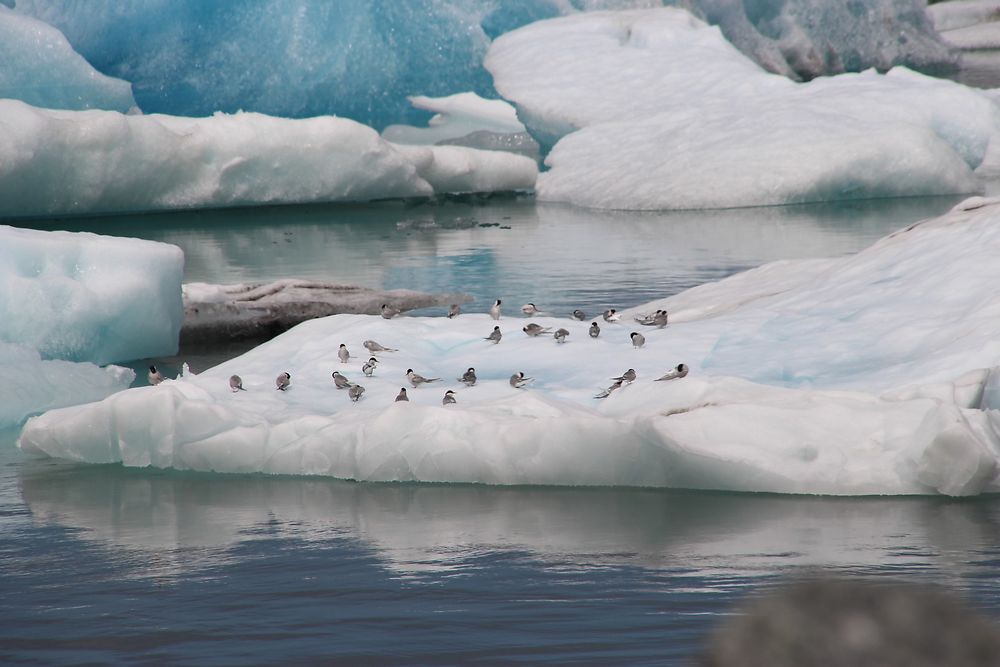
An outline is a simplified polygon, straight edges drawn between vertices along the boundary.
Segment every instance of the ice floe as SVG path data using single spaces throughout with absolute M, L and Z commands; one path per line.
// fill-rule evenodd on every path
M 547 317 L 503 317 L 498 323 L 485 314 L 435 318 L 343 315 L 308 321 L 246 354 L 199 375 L 118 393 L 99 403 L 52 411 L 27 423 L 19 444 L 29 454 L 93 462 L 203 470 L 319 475 L 361 480 L 678 487 L 821 494 L 974 494 L 999 489 L 1000 415 L 986 400 L 1000 353 L 1000 297 L 994 288 L 1000 271 L 1000 202 L 975 198 L 938 219 L 913 225 L 848 258 L 779 262 L 626 313 L 619 324 L 600 321 L 601 333 L 595 340 L 586 334 L 591 322 Z M 655 308 L 667 308 L 672 322 L 663 330 L 645 327 L 646 345 L 634 350 L 628 335 L 638 325 L 627 318 Z M 571 331 L 566 344 L 520 332 L 528 321 Z M 330 372 L 339 371 L 368 390 L 357 404 L 334 387 Z M 368 339 L 399 350 L 380 354 L 373 378 L 361 374 Z M 638 377 L 600 402 L 592 397 L 630 367 Z M 682 361 L 692 369 L 686 379 L 652 381 Z M 413 388 L 406 380 L 407 369 L 441 381 Z M 513 389 L 507 380 L 518 371 L 536 379 L 526 389 Z M 282 371 L 291 374 L 290 389 L 276 392 L 273 378 Z M 456 379 L 474 366 L 479 381 L 467 389 Z M 497 346 L 483 340 L 497 323 L 505 334 Z M 227 380 L 239 374 L 247 391 L 231 393 Z M 457 405 L 441 406 L 445 389 L 456 389 Z M 352 353 L 346 364 L 336 357 L 341 342 Z M 404 385 L 410 402 L 393 402 Z

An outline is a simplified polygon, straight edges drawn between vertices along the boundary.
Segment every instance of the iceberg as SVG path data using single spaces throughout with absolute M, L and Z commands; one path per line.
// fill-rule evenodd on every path
M 430 2 L 329 2 L 325 0 L 268 0 L 235 4 L 184 0 L 123 3 L 119 0 L 16 0 L 16 12 L 44 21 L 62 31 L 76 50 L 100 72 L 132 82 L 136 101 L 148 112 L 187 116 L 244 110 L 292 118 L 336 114 L 380 129 L 392 123 L 416 124 L 427 119 L 427 112 L 408 105 L 410 95 L 445 96 L 464 90 L 495 98 L 489 74 L 481 62 L 493 38 L 534 21 L 595 9 L 625 9 L 670 4 L 655 0 L 437 0 Z M 941 69 L 955 62 L 947 48 L 938 40 L 919 0 L 869 0 L 847 3 L 798 0 L 775 2 L 720 0 L 688 0 L 682 3 L 707 21 L 718 24 L 727 38 L 771 72 L 806 78 L 832 73 L 901 64 L 917 68 Z
M 103 75 L 92 67 L 82 56 L 74 51 L 63 34 L 51 26 L 37 19 L 17 13 L 0 3 L 0 62 L 4 63 L 0 71 L 0 98 L 19 99 L 35 106 L 78 110 L 96 108 L 128 112 L 137 108 L 128 82 Z
M 47 232 L 0 226 L 0 342 L 21 345 L 39 353 L 40 358 L 103 364 L 175 354 L 182 317 L 181 285 L 184 255 L 177 246 L 142 240 L 100 236 L 89 233 Z M 85 373 L 98 373 L 97 367 Z
M 0 377 L 4 378 L 0 386 L 0 429 L 16 426 L 29 416 L 42 413 L 50 409 L 101 400 L 115 392 L 128 388 L 135 378 L 135 374 L 131 369 L 118 366 L 99 367 L 89 362 L 75 362 L 60 360 L 43 360 L 37 351 L 26 346 L 0 342 Z
M 997 107 L 987 94 L 898 67 L 884 75 L 871 71 L 819 79 L 802 84 L 763 71 L 726 41 L 720 32 L 681 9 L 664 8 L 656 10 L 590 13 L 539 22 L 501 36 L 492 44 L 484 65 L 493 73 L 498 91 L 517 106 L 519 117 L 543 146 L 552 146 L 536 186 L 539 199 L 599 208 L 672 209 L 748 206 L 924 194 L 977 193 L 983 189 L 975 174 L 1000 126 Z
M 462 482 L 507 485 L 588 485 L 670 487 L 809 494 L 975 494 L 1000 490 L 1000 412 L 991 408 L 1000 346 L 1000 298 L 994 288 L 1000 272 L 1000 200 L 973 198 L 939 218 L 910 226 L 847 258 L 777 262 L 627 312 L 620 323 L 604 323 L 598 339 L 587 336 L 590 323 L 548 317 L 492 319 L 482 313 L 445 318 L 340 315 L 308 321 L 245 354 L 201 374 L 117 393 L 97 403 L 54 410 L 27 422 L 18 443 L 25 454 L 88 462 L 240 473 L 319 475 L 366 481 Z M 379 363 L 371 379 L 360 373 L 367 339 L 398 350 L 377 354 Z M 528 321 L 570 331 L 567 343 L 520 333 Z M 629 321 L 653 308 L 669 310 L 671 324 L 660 330 Z M 440 382 L 409 389 L 409 402 L 394 402 L 409 369 Z M 332 384 L 332 370 L 367 388 L 356 404 Z M 601 401 L 594 396 L 630 367 L 638 376 Z M 683 380 L 655 381 L 680 362 L 692 369 Z M 514 389 L 507 380 L 520 371 L 535 379 L 525 389 Z M 469 388 L 457 381 L 468 367 L 475 367 L 479 381 Z M 647 343 L 637 350 L 629 340 L 630 331 L 642 328 Z M 291 388 L 277 392 L 275 376 L 289 372 Z M 230 392 L 228 377 L 240 374 L 246 391 Z M 496 324 L 504 334 L 499 345 L 483 340 Z M 441 405 L 444 389 L 456 389 L 457 405 Z M 337 358 L 340 342 L 352 353 L 346 363 Z
M 439 191 L 454 192 L 531 189 L 537 173 L 537 163 L 523 156 L 452 146 L 395 146 L 382 140 L 374 130 L 344 118 L 282 119 L 255 113 L 219 114 L 202 119 L 159 115 L 128 115 L 102 110 L 72 111 L 40 109 L 15 100 L 0 100 L 0 216 L 15 217 L 271 204 L 369 200 L 396 197 L 427 197 Z

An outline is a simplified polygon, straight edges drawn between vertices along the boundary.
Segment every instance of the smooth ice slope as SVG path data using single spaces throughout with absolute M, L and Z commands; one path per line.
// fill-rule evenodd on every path
M 182 317 L 181 284 L 184 257 L 179 248 L 167 244 L 133 239 L 106 237 L 88 233 L 44 232 L 0 226 L 0 342 L 15 343 L 37 350 L 43 358 L 93 362 L 99 364 L 175 354 Z
M 873 197 L 974 192 L 982 190 L 972 171 L 982 162 L 991 139 L 1000 132 L 997 107 L 986 95 L 966 87 L 898 68 L 883 76 L 872 71 L 820 79 L 802 85 L 765 72 L 733 48 L 719 32 L 681 9 L 665 8 L 657 10 L 586 14 L 539 22 L 497 38 L 485 60 L 501 93 L 516 104 L 520 118 L 543 143 L 557 143 L 545 161 L 552 168 L 540 176 L 537 186 L 539 198 L 601 208 L 668 209 L 763 205 Z
M 138 103 L 145 111 L 190 116 L 245 110 L 290 117 L 338 114 L 380 129 L 391 123 L 419 124 L 428 115 L 408 105 L 409 95 L 441 96 L 469 90 L 490 98 L 496 94 L 481 63 L 492 38 L 537 20 L 585 10 L 647 7 L 660 4 L 659 0 L 408 0 L 381 2 L 314 0 L 260 0 L 240 3 L 197 0 L 16 0 L 16 11 L 41 19 L 63 31 L 75 49 L 101 72 L 132 82 Z M 936 67 L 951 62 L 924 15 L 921 0 L 866 0 L 846 3 L 823 0 L 742 1 L 730 0 L 693 0 L 683 3 L 720 27 L 729 39 L 770 71 L 806 77 L 896 64 Z
M 17 13 L 0 3 L 0 98 L 20 99 L 36 106 L 75 110 L 97 108 L 127 112 L 136 107 L 129 82 L 103 75 L 92 67 L 84 58 L 74 51 L 61 32 L 42 21 Z
M 436 192 L 531 189 L 538 167 L 527 157 L 456 147 L 394 147 L 369 128 L 347 119 L 328 117 L 293 120 L 248 113 L 191 118 L 157 115 L 127 115 L 105 111 L 58 111 L 36 108 L 14 100 L 0 100 L 0 216 L 25 216 L 309 202 L 360 201 L 393 197 L 429 196 Z
M 0 411 L 0 430 L 17 425 L 30 415 L 39 414 L 50 409 L 100 400 L 115 392 L 128 388 L 136 377 L 131 369 L 116 366 L 99 367 L 89 362 L 74 362 L 59 360 L 42 360 L 37 351 L 24 346 L 0 342 Z
M 824 494 L 972 494 L 999 490 L 1000 411 L 978 409 L 1000 352 L 1000 263 L 1000 202 L 975 199 L 940 218 L 898 232 L 855 256 L 839 259 L 778 262 L 647 306 L 668 308 L 673 322 L 662 331 L 627 321 L 605 325 L 598 340 L 587 337 L 588 322 L 539 317 L 538 324 L 570 329 L 569 342 L 559 346 L 551 337 L 527 338 L 520 330 L 527 318 L 505 316 L 499 323 L 505 338 L 495 346 L 484 340 L 495 322 L 485 315 L 433 318 L 338 316 L 307 322 L 242 356 L 198 376 L 122 392 L 99 403 L 54 411 L 28 422 L 19 443 L 26 453 L 90 462 L 220 471 L 304 474 L 368 480 L 681 487 Z M 410 403 L 393 402 L 408 368 L 442 381 L 409 390 Z M 376 355 L 381 361 L 372 379 L 362 377 L 366 338 L 400 350 Z M 357 405 L 333 386 L 330 373 L 339 370 L 368 389 Z M 600 401 L 592 397 L 628 367 L 637 370 L 638 380 Z M 680 362 L 690 365 L 691 374 L 680 381 L 652 381 Z M 507 377 L 519 370 L 536 379 L 526 390 L 511 389 Z M 455 380 L 472 365 L 480 382 L 466 389 Z M 287 392 L 275 391 L 275 375 L 289 371 L 293 383 Z M 637 328 L 646 335 L 646 346 L 634 350 L 627 334 Z M 248 390 L 231 394 L 226 379 L 236 372 Z M 457 405 L 442 407 L 441 398 L 446 388 L 457 389 Z M 336 358 L 340 342 L 354 355 L 345 365 Z

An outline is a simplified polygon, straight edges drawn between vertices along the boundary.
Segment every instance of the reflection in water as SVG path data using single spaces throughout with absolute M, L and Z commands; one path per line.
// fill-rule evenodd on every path
M 463 310 L 484 312 L 497 296 L 515 304 L 531 301 L 558 315 L 579 307 L 589 312 L 611 307 L 629 307 L 777 259 L 839 255 L 855 252 L 896 229 L 947 210 L 958 200 L 954 197 L 890 199 L 830 204 L 705 211 L 643 212 L 586 210 L 563 205 L 537 204 L 529 198 L 492 199 L 485 205 L 455 202 L 408 204 L 396 202 L 362 206 L 338 205 L 183 212 L 23 223 L 42 228 L 84 229 L 105 234 L 136 236 L 180 245 L 186 256 L 185 281 L 223 283 L 296 277 L 390 289 L 405 288 L 436 292 L 465 291 L 477 300 Z
M 1000 505 L 995 500 L 963 501 L 933 498 L 835 498 L 603 489 L 521 488 L 444 485 L 367 484 L 312 479 L 205 475 L 123 469 L 117 466 L 24 465 L 18 478 L 23 499 L 37 523 L 81 530 L 80 537 L 116 549 L 158 554 L 158 570 L 148 573 L 162 577 L 194 567 L 188 556 L 202 549 L 217 554 L 267 534 L 310 543 L 346 538 L 368 546 L 390 570 L 405 574 L 457 570 L 482 550 L 518 550 L 540 561 L 574 567 L 633 566 L 690 578 L 692 588 L 780 574 L 789 569 L 827 568 L 863 571 L 884 568 L 915 573 L 931 568 L 957 585 L 974 567 L 967 562 L 969 551 L 994 548 L 1000 524 Z M 164 555 L 186 553 L 185 562 L 171 563 Z

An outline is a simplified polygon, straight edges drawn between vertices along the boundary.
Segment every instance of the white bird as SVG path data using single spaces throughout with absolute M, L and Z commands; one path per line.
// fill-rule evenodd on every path
M 499 343 L 502 337 L 499 326 L 495 326 L 491 334 L 483 339 L 486 340 L 491 341 L 495 344 Z
M 378 361 L 375 357 L 371 357 L 362 367 L 363 374 L 367 377 L 372 377 L 374 371 L 377 365 Z
M 559 343 L 564 343 L 570 332 L 564 328 L 560 328 L 554 334 L 555 341 Z
M 590 327 L 588 333 L 591 338 L 597 338 L 600 334 L 600 328 L 597 323 L 598 322 L 593 322 Z
M 447 316 L 449 319 L 453 319 L 459 315 L 461 311 L 459 304 L 451 304 Z
M 620 376 L 611 379 L 619 382 L 632 383 L 636 378 L 636 372 L 634 369 L 630 368 Z
M 147 376 L 148 383 L 153 386 L 155 386 L 163 382 L 164 378 L 162 374 L 158 371 L 155 365 L 150 365 L 149 370 Z
M 491 317 L 495 320 L 499 320 L 501 315 L 501 300 L 497 299 L 490 309 L 490 313 Z
M 536 337 L 539 335 L 548 333 L 550 329 L 549 327 L 543 327 L 534 323 L 530 323 L 521 329 L 530 337 Z
M 602 399 L 610 396 L 612 392 L 618 389 L 622 386 L 622 380 L 617 380 L 611 385 L 606 389 L 594 396 L 594 398 L 598 399 Z
M 354 383 L 350 382 L 347 377 L 342 374 L 338 371 L 335 371 L 331 374 L 337 389 L 346 389 L 354 386 Z
M 574 309 L 571 314 L 571 318 L 578 321 L 582 321 L 586 319 L 586 313 L 579 309 Z
M 440 380 L 440 378 L 426 378 L 416 373 L 411 369 L 407 369 L 406 376 L 413 386 L 415 388 L 424 383 L 429 383 Z
M 683 378 L 687 375 L 689 370 L 686 364 L 681 363 L 673 369 L 654 381 L 664 381 Z
M 528 303 L 521 306 L 521 311 L 524 315 L 529 316 L 535 315 L 541 312 L 533 303 Z
M 338 350 L 338 356 L 342 364 L 343 363 L 347 363 L 350 357 L 350 354 L 345 344 L 341 343 Z
M 397 315 L 401 312 L 400 310 L 389 306 L 386 304 L 382 304 L 381 309 L 381 316 L 385 319 L 390 319 Z
M 514 374 L 510 377 L 509 384 L 514 388 L 523 388 L 525 385 L 533 380 L 533 378 L 528 377 L 527 378 L 523 372 L 519 372 Z
M 635 349 L 641 348 L 645 342 L 645 337 L 641 334 L 637 332 L 631 332 L 630 336 L 633 345 Z
M 281 391 L 285 391 L 290 385 L 290 373 L 284 372 L 277 376 L 275 383 L 276 383 L 276 388 Z
M 463 375 L 462 377 L 457 379 L 460 382 L 470 387 L 476 384 L 477 378 L 474 367 L 470 367 Z
M 383 352 L 394 352 L 399 350 L 392 348 L 388 348 L 378 343 L 373 340 L 364 340 L 363 345 L 370 353 Z
M 350 399 L 354 402 L 358 402 L 365 390 L 363 386 L 356 384 L 352 384 L 348 392 Z
M 602 315 L 603 319 L 607 322 L 617 322 L 621 319 L 621 315 L 614 309 L 607 309 Z
M 232 375 L 229 380 L 229 385 L 232 392 L 242 391 L 241 390 L 245 391 L 242 383 L 242 379 L 237 375 Z
M 401 388 L 399 393 L 395 399 L 395 402 L 409 401 L 405 387 Z
M 447 390 L 442 400 L 442 405 L 456 404 L 457 402 L 455 396 L 455 392 L 452 390 Z

